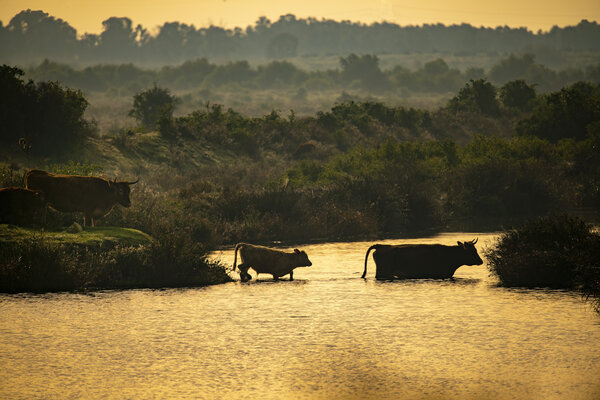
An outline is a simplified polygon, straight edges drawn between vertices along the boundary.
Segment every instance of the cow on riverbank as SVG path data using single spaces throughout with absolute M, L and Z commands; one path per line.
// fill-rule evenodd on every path
M 365 267 L 361 278 L 365 277 L 367 270 L 367 264 L 370 250 L 375 250 L 372 255 L 376 265 L 376 279 L 416 279 L 420 278 L 439 279 L 451 278 L 456 270 L 463 265 L 479 265 L 484 264 L 475 247 L 477 240 L 466 242 L 459 242 L 454 246 L 449 246 L 438 244 L 420 244 L 388 245 L 376 244 L 368 248 L 365 258 Z
M 137 180 L 133 182 L 115 180 L 111 181 L 101 177 L 68 175 L 55 174 L 39 170 L 30 170 L 25 176 L 25 183 L 27 188 L 41 191 L 49 205 L 58 211 L 65 212 L 84 212 L 84 227 L 88 221 L 93 227 L 96 220 L 109 214 L 117 203 L 127 207 L 131 206 L 130 195 L 130 185 L 137 183 Z
M 34 222 L 36 215 L 43 216 L 46 204 L 43 194 L 37 191 L 27 189 L 19 187 L 7 187 L 0 189 L 0 223 L 5 223 L 19 225 L 30 225 Z
M 235 246 L 233 269 L 235 272 L 236 266 L 240 271 L 240 277 L 243 282 L 247 281 L 251 279 L 248 269 L 253 268 L 258 274 L 262 273 L 271 274 L 276 281 L 281 277 L 288 274 L 290 275 L 290 280 L 293 280 L 293 270 L 298 267 L 310 267 L 312 264 L 305 251 L 301 251 L 295 248 L 293 252 L 287 252 L 262 246 L 253 245 L 245 243 L 240 243 Z M 237 266 L 237 254 L 239 250 L 241 263 Z

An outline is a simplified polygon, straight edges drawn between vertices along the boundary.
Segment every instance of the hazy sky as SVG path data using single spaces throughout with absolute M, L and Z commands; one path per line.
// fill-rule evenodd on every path
M 299 17 L 313 17 L 357 21 L 369 23 L 384 20 L 402 25 L 417 25 L 440 22 L 446 24 L 467 22 L 475 26 L 490 26 L 507 25 L 513 27 L 524 26 L 534 31 L 547 30 L 554 26 L 574 25 L 582 19 L 600 21 L 600 0 L 427 0 L 201 0 L 103 0 L 99 1 L 77 0 L 0 0 L 0 19 L 5 26 L 15 14 L 24 9 L 42 10 L 71 24 L 80 33 L 99 33 L 102 29 L 101 22 L 112 16 L 132 18 L 134 25 L 140 24 L 151 30 L 164 22 L 179 21 L 200 27 L 213 24 L 230 28 L 237 26 L 244 28 L 254 23 L 259 16 L 265 16 L 272 20 L 278 19 L 280 15 L 291 13 Z

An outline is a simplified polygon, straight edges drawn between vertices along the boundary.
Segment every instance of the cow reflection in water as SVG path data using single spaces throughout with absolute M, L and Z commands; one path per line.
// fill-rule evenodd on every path
M 271 274 L 275 280 L 285 275 L 289 274 L 291 280 L 293 280 L 293 270 L 298 267 L 310 267 L 312 264 L 305 251 L 301 251 L 295 248 L 293 252 L 286 252 L 261 246 L 254 245 L 243 243 L 238 243 L 235 248 L 233 269 L 235 272 L 237 261 L 237 254 L 239 249 L 241 262 L 238 267 L 240 271 L 240 278 L 244 283 L 252 278 L 247 269 L 252 268 L 259 274 L 262 273 Z
M 419 244 L 389 245 L 375 244 L 368 249 L 366 254 L 364 271 L 361 278 L 365 277 L 367 270 L 367 264 L 370 251 L 374 249 L 373 256 L 376 266 L 376 279 L 417 279 L 421 278 L 430 279 L 444 279 L 451 278 L 456 270 L 463 265 L 479 265 L 484 264 L 475 247 L 477 239 L 467 242 L 459 242 L 454 246 L 449 246 L 437 244 Z

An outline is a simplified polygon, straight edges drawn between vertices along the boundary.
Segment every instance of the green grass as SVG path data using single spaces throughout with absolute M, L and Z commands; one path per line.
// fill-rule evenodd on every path
M 0 224 L 0 242 L 20 242 L 39 239 L 51 244 L 67 244 L 94 247 L 113 247 L 117 245 L 124 246 L 136 246 L 148 244 L 152 242 L 152 238 L 147 234 L 141 231 L 134 229 L 108 226 L 92 227 L 86 227 L 82 232 L 76 233 L 69 233 L 64 230 L 55 230 L 45 231 L 35 228 L 20 227 L 13 225 Z

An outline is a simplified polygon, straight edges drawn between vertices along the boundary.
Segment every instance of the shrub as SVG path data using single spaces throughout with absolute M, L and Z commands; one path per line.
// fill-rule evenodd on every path
M 580 219 L 563 215 L 543 218 L 532 221 L 519 228 L 504 232 L 495 245 L 485 251 L 491 270 L 499 279 L 502 286 L 542 287 L 580 289 L 594 298 L 597 308 L 600 291 L 600 234 L 592 230 L 592 227 Z
M 570 86 L 546 95 L 530 116 L 519 121 L 516 127 L 517 133 L 521 135 L 532 135 L 555 142 L 565 138 L 573 138 L 579 140 L 584 140 L 588 133 L 600 120 L 600 86 L 584 82 L 578 82 Z
M 158 129 L 160 119 L 171 119 L 177 101 L 176 97 L 172 95 L 168 89 L 160 88 L 155 84 L 153 88 L 135 94 L 132 108 L 129 112 L 129 116 L 133 117 L 148 129 Z
M 530 111 L 533 105 L 533 103 L 536 97 L 535 85 L 529 85 L 523 80 L 514 80 L 503 85 L 500 90 L 500 97 L 502 104 L 506 107 L 516 108 L 522 111 Z
M 31 149 L 31 156 L 62 155 L 76 147 L 83 137 L 91 133 L 91 124 L 84 120 L 83 116 L 88 104 L 81 91 L 62 88 L 58 82 L 24 82 L 21 78 L 23 71 L 3 64 L 0 68 L 0 132 L 0 144 L 15 152 L 23 139 L 27 145 L 27 155 Z
M 52 243 L 39 237 L 17 242 L 2 242 L 0 248 L 0 292 L 42 292 L 108 288 L 117 289 L 148 287 L 167 287 L 200 286 L 227 282 L 231 279 L 222 265 L 211 263 L 207 260 L 207 250 L 204 245 L 195 241 L 185 232 L 176 232 L 167 230 L 147 245 L 135 246 L 112 245 L 88 246 L 74 244 Z

